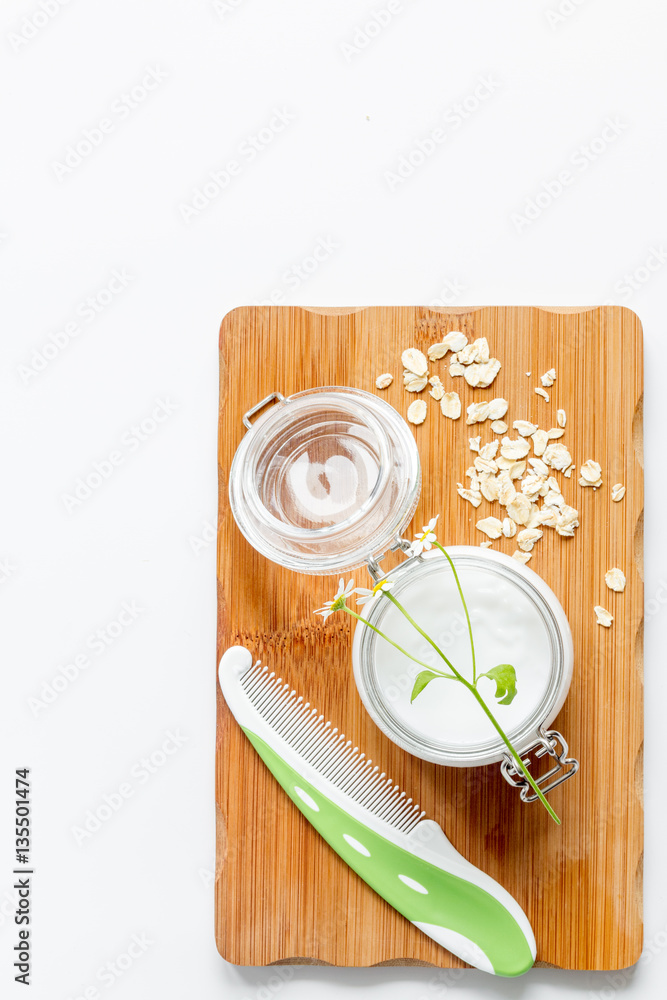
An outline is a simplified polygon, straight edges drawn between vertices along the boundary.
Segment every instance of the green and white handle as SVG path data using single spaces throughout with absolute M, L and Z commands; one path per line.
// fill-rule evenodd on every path
M 509 893 L 455 850 L 437 823 L 422 818 L 407 835 L 357 802 L 303 758 L 288 741 L 275 732 L 244 691 L 239 678 L 253 665 L 249 650 L 234 646 L 225 653 L 219 667 L 219 679 L 227 704 L 262 759 L 297 807 L 339 856 L 395 909 L 436 942 L 478 969 L 501 976 L 519 976 L 533 966 L 536 950 L 533 932 L 524 911 Z

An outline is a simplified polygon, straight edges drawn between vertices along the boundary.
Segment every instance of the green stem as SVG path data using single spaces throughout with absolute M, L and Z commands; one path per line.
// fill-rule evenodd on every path
M 477 680 L 475 651 L 471 621 L 458 574 L 453 561 L 448 553 L 440 543 L 436 540 L 434 543 L 439 550 L 445 555 L 452 569 L 460 597 L 464 610 L 467 622 L 470 640 L 472 660 L 473 684 L 475 686 Z
M 345 604 L 344 610 L 353 617 L 364 624 L 407 657 L 427 670 L 437 674 L 444 679 L 457 679 L 452 675 L 446 674 L 430 666 L 413 656 L 401 647 L 380 630 L 373 625 L 346 605 Z
M 471 683 L 462 676 L 435 643 L 418 625 L 396 598 L 388 591 L 384 591 L 384 596 L 390 599 L 397 608 L 445 661 L 453 672 L 455 678 L 465 685 L 472 693 L 495 728 L 509 751 L 516 765 L 522 773 L 549 814 L 559 826 L 561 821 L 534 780 L 498 722 L 478 691 L 476 686 L 477 682 L 474 643 L 471 622 L 457 571 L 451 558 L 444 548 L 436 540 L 435 544 L 448 560 L 453 571 L 459 593 L 467 619 L 473 664 L 473 682 Z M 392 643 L 396 648 L 401 649 L 396 644 Z M 379 630 L 375 629 L 380 635 Z
M 420 627 L 409 614 L 407 611 L 393 595 L 390 591 L 384 591 L 384 596 L 388 598 L 398 609 L 447 664 L 453 672 L 454 676 L 460 680 L 464 679 L 460 673 L 456 669 L 451 662 L 435 643 Z
M 546 798 L 525 766 L 521 758 L 514 748 L 509 739 L 506 735 L 474 685 L 471 684 L 464 679 L 463 682 L 468 688 L 477 700 L 484 711 L 496 729 L 511 754 L 513 759 L 554 821 L 560 826 L 561 821 L 546 799 Z

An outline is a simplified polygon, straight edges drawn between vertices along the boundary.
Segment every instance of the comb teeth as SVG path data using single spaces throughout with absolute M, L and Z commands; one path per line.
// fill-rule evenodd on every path
M 250 702 L 269 727 L 324 778 L 366 810 L 404 834 L 409 834 L 425 814 L 397 785 L 375 766 L 335 728 L 307 702 L 265 666 L 258 662 L 242 675 L 240 682 Z

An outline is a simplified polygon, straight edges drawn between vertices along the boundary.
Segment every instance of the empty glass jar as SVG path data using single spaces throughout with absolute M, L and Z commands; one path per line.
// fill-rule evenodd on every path
M 235 455 L 230 472 L 229 493 L 232 510 L 240 530 L 253 547 L 277 564 L 303 573 L 318 574 L 340 573 L 367 563 L 370 559 L 385 552 L 412 517 L 420 491 L 420 461 L 413 434 L 395 409 L 379 398 L 362 390 L 323 386 L 286 397 L 274 392 L 245 415 L 246 434 Z

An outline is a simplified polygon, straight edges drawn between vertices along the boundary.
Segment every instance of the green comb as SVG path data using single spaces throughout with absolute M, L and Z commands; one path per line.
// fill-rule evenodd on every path
M 219 669 L 220 686 L 228 706 L 264 762 L 298 808 L 338 855 L 371 887 L 409 921 L 442 946 L 476 968 L 499 976 L 519 976 L 533 965 L 536 952 L 533 930 L 520 906 L 506 890 L 455 850 L 438 824 L 427 819 L 416 804 L 307 703 L 258 661 L 254 666 L 250 652 L 242 647 L 232 647 L 222 657 Z

